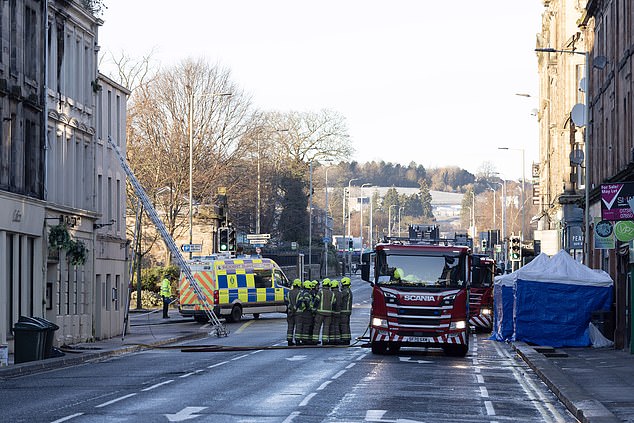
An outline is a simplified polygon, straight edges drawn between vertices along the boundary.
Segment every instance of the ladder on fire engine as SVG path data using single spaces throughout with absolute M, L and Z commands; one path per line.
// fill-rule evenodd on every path
M 161 219 L 159 217 L 147 194 L 138 180 L 135 176 L 117 147 L 109 135 L 108 142 L 118 158 L 120 163 L 128 178 L 138 198 L 145 209 L 146 213 L 151 220 L 162 237 L 172 256 L 188 280 L 212 326 L 212 333 L 215 333 L 218 337 L 227 336 L 228 332 L 224 324 L 218 318 L 214 312 L 212 306 L 207 299 L 200 286 L 195 279 L 188 264 L 183 257 Z

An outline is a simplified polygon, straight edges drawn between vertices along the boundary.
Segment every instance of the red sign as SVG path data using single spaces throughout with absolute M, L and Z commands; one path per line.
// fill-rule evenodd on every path
M 603 220 L 613 221 L 630 220 L 634 220 L 634 212 L 628 202 L 634 198 L 634 182 L 625 182 L 623 183 L 601 184 L 601 216 Z

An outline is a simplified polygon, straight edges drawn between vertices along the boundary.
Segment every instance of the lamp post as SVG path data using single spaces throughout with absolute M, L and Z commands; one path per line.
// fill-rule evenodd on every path
M 368 183 L 365 183 L 360 186 L 361 195 L 360 198 L 360 236 L 361 248 L 363 251 L 363 203 L 364 199 L 363 190 L 364 187 L 370 187 L 373 185 Z
M 400 238 L 401 234 L 401 211 L 405 208 L 401 206 L 398 211 L 398 235 Z
M 189 148 L 189 223 L 189 244 L 193 244 L 193 114 L 194 92 L 193 87 L 186 84 L 186 88 L 189 92 L 188 128 Z M 227 96 L 231 96 L 231 93 L 210 93 L 208 94 L 202 94 L 202 96 L 216 97 Z M 190 261 L 192 258 L 192 252 L 190 247 L 189 257 Z
M 312 174 L 313 162 L 311 158 L 309 165 L 309 238 L 308 243 L 309 241 L 309 247 L 308 251 L 309 255 L 309 269 L 308 276 L 310 280 L 312 277 L 312 217 L 313 199 L 312 190 L 313 192 L 312 183 Z
M 520 151 L 522 160 L 522 180 L 521 209 L 522 207 L 521 230 L 520 238 L 523 242 L 524 239 L 525 227 L 525 149 L 523 148 L 498 147 L 499 150 L 505 150 Z
M 324 243 L 325 265 L 325 272 L 326 278 L 328 275 L 328 250 L 329 228 L 329 209 L 328 186 L 328 174 L 329 166 L 325 166 L 325 216 L 324 239 Z
M 589 106 L 589 96 L 588 92 L 590 83 L 590 51 L 581 51 L 560 49 L 548 48 L 536 48 L 535 52 L 578 54 L 584 56 L 584 64 L 585 68 L 584 77 L 586 85 L 584 93 L 584 124 L 585 128 L 584 135 L 584 158 L 585 172 L 584 179 L 585 191 L 584 195 L 585 199 L 584 204 L 584 240 L 583 259 L 586 266 L 589 256 L 589 213 L 590 169 L 589 154 L 590 132 L 589 127 L 590 123 Z M 607 63 L 607 58 L 603 56 L 596 56 L 597 61 L 591 64 L 596 68 L 603 69 Z
M 392 207 L 397 207 L 397 204 L 393 204 L 389 206 L 388 211 L 388 237 L 390 237 L 392 236 L 391 231 L 392 226 L 391 211 Z
M 360 179 L 358 178 L 354 178 L 349 180 L 348 187 L 348 193 L 347 214 L 348 226 L 347 231 L 348 241 L 351 235 L 350 228 L 350 206 L 351 188 L 351 184 L 353 181 L 357 181 Z M 345 226 L 344 224 L 344 228 L 345 230 Z

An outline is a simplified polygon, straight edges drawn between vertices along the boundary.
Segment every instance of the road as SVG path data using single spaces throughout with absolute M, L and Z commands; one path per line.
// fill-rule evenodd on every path
M 278 314 L 229 324 L 231 334 L 226 338 L 209 338 L 193 341 L 192 345 L 228 345 L 257 347 L 244 351 L 210 352 L 182 352 L 180 348 L 155 349 L 62 369 L 5 380 L 0 390 L 3 422 L 148 422 L 207 421 L 220 422 L 487 422 L 519 421 L 526 422 L 576 422 L 574 418 L 528 367 L 513 353 L 508 345 L 487 340 L 485 334 L 474 334 L 467 358 L 446 357 L 441 350 L 403 350 L 397 355 L 376 356 L 359 344 L 348 348 L 336 347 L 256 349 L 260 346 L 285 346 L 285 319 Z M 354 277 L 353 281 L 354 305 L 352 324 L 353 336 L 362 336 L 368 321 L 370 286 Z

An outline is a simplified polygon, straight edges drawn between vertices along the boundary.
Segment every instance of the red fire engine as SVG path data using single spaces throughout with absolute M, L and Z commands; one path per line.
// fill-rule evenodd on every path
M 435 225 L 410 225 L 408 238 L 390 238 L 377 245 L 374 252 L 365 254 L 361 267 L 362 279 L 373 284 L 372 303 L 370 317 L 370 341 L 373 354 L 395 353 L 402 347 L 441 347 L 448 355 L 465 357 L 469 347 L 468 302 L 472 257 L 467 235 L 457 235 L 453 240 L 439 238 L 439 228 Z M 374 272 L 370 274 L 372 263 Z
M 472 276 L 469 299 L 469 324 L 477 330 L 491 332 L 493 325 L 493 285 L 496 268 L 495 260 L 486 256 L 474 255 L 474 264 L 472 270 Z

